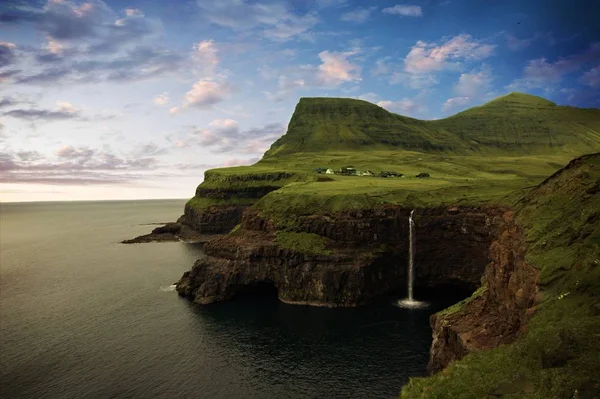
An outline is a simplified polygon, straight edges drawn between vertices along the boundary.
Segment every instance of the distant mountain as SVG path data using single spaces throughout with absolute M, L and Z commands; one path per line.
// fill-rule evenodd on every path
M 398 148 L 423 152 L 438 152 L 458 155 L 481 154 L 513 155 L 566 153 L 578 155 L 600 150 L 600 110 L 559 106 L 540 97 L 519 93 L 512 93 L 441 120 L 424 121 L 391 113 L 376 105 L 362 100 L 338 98 L 301 98 L 288 126 L 287 133 L 275 142 L 267 152 L 265 158 L 300 152 L 316 152 L 342 150 L 378 150 Z

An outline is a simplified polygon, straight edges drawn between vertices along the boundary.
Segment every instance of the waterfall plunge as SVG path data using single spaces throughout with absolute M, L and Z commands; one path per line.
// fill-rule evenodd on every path
M 418 308 L 427 306 L 427 303 L 414 300 L 413 294 L 414 276 L 414 267 L 415 245 L 415 223 L 413 219 L 414 210 L 412 210 L 409 217 L 408 221 L 409 227 L 409 247 L 408 270 L 407 289 L 408 287 L 408 298 L 398 301 L 397 305 L 401 307 L 412 308 Z
M 408 274 L 408 301 L 413 301 L 413 294 L 414 272 L 414 229 L 415 227 L 413 217 L 414 210 L 412 210 L 409 217 L 409 251 Z

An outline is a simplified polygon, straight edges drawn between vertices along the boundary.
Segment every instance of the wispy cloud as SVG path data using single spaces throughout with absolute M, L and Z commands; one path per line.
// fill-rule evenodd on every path
M 382 11 L 383 13 L 388 14 L 401 16 L 418 17 L 423 15 L 421 6 L 411 5 L 394 5 L 396 6 L 385 8 Z
M 581 70 L 585 65 L 596 63 L 600 58 L 600 42 L 596 42 L 591 44 L 587 50 L 581 53 L 559 58 L 554 61 L 550 61 L 545 57 L 529 60 L 526 64 L 522 77 L 514 80 L 511 84 L 506 87 L 510 90 L 519 90 L 540 88 L 547 89 L 560 83 L 564 76 Z
M 370 19 L 372 13 L 376 10 L 376 7 L 370 7 L 368 8 L 359 8 L 343 13 L 340 18 L 343 21 L 348 22 L 359 23 L 363 23 Z
M 456 68 L 461 66 L 461 63 L 468 62 L 479 61 L 489 57 L 493 54 L 496 45 L 484 43 L 475 39 L 470 35 L 466 34 L 462 34 L 445 40 L 439 43 L 430 43 L 422 41 L 418 41 L 412 48 L 404 60 L 404 68 L 406 72 L 413 73 L 428 73 L 441 71 L 450 68 Z
M 319 19 L 313 13 L 297 14 L 287 7 L 286 3 L 278 2 L 262 2 L 258 3 L 244 0 L 227 0 L 211 1 L 197 0 L 196 4 L 200 8 L 202 17 L 211 23 L 238 31 L 256 31 L 265 38 L 277 41 L 286 41 L 297 37 L 302 34 L 306 33 L 318 23 Z

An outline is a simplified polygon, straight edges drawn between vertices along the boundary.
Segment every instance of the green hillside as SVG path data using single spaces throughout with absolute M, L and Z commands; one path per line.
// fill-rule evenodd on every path
M 589 151 L 589 147 L 600 148 L 600 110 L 563 107 L 539 97 L 518 93 L 512 93 L 442 120 L 424 121 L 393 114 L 378 106 L 361 100 L 334 98 L 301 98 L 289 123 L 287 133 L 274 143 L 266 154 L 265 158 L 301 152 L 320 152 L 334 150 L 390 150 L 397 149 L 467 155 L 476 153 L 513 155 L 567 152 L 574 154 Z
M 247 188 L 280 187 L 259 200 L 254 206 L 267 216 L 283 220 L 295 213 L 307 214 L 373 206 L 377 203 L 402 204 L 408 206 L 425 206 L 451 203 L 478 204 L 485 202 L 507 203 L 524 188 L 534 186 L 577 156 L 600 151 L 600 110 L 563 107 L 538 97 L 524 94 L 513 93 L 442 120 L 422 121 L 394 114 L 376 105 L 361 100 L 333 98 L 302 98 L 298 104 L 289 124 L 287 133 L 275 142 L 260 161 L 252 166 L 225 168 L 208 171 L 200 188 L 215 190 L 243 190 Z M 404 174 L 403 178 L 389 178 L 316 174 L 315 168 L 339 169 L 346 166 L 375 172 L 392 171 Z M 259 199 L 228 195 L 229 201 L 253 204 Z M 197 208 L 209 206 L 214 202 L 195 199 L 190 204 Z M 430 178 L 418 180 L 415 176 L 422 172 L 430 173 Z M 295 176 L 289 179 L 271 178 L 283 174 Z

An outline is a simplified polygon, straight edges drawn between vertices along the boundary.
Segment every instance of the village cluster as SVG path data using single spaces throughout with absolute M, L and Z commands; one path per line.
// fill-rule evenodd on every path
M 325 168 L 320 167 L 315 169 L 316 173 L 321 174 L 330 174 L 350 176 L 369 176 L 387 178 L 391 178 L 398 177 L 402 178 L 405 177 L 404 174 L 391 171 L 383 171 L 376 173 L 370 170 L 366 170 L 364 171 L 358 170 L 351 166 L 347 166 L 339 169 Z M 430 177 L 429 173 L 422 172 L 415 176 L 417 178 L 426 178 Z

